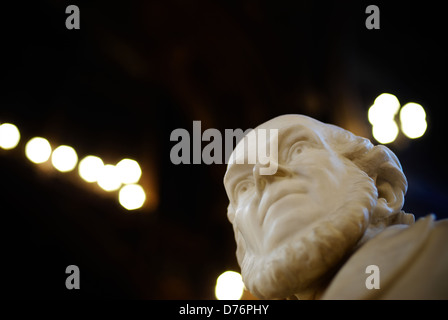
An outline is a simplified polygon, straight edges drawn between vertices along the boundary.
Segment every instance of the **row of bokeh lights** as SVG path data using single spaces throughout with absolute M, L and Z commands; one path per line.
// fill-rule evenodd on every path
M 50 160 L 53 167 L 60 172 L 69 172 L 74 170 L 78 165 L 78 173 L 81 178 L 88 183 L 97 183 L 103 190 L 108 192 L 120 189 L 119 194 L 119 203 L 125 208 L 129 210 L 137 209 L 143 206 L 146 196 L 144 189 L 138 183 L 142 174 L 142 171 L 137 161 L 130 159 L 123 159 L 115 165 L 109 164 L 105 164 L 101 158 L 93 155 L 88 155 L 79 162 L 77 153 L 73 147 L 66 145 L 61 145 L 53 150 L 49 141 L 42 137 L 34 137 L 25 144 L 25 154 L 29 161 L 35 164 L 43 164 Z M 242 298 L 245 288 L 240 273 L 233 271 L 226 271 L 217 277 L 215 288 L 215 297 L 219 300 L 238 300 Z M 19 129 L 14 124 L 8 123 L 0 124 L 0 149 L 9 150 L 16 148 L 19 143 L 21 138 Z
M 78 157 L 77 153 L 73 147 L 66 145 L 61 145 L 53 149 L 49 141 L 42 137 L 34 137 L 27 142 L 25 146 L 25 156 L 32 162 L 36 164 L 43 164 L 51 159 L 51 163 L 55 169 L 61 172 L 69 172 L 74 170 L 78 165 L 78 172 L 80 177 L 85 181 L 89 183 L 97 183 L 100 188 L 107 192 L 115 191 L 119 189 L 118 196 L 119 203 L 127 210 L 133 210 L 141 208 L 144 204 L 146 200 L 146 195 L 145 191 L 138 183 L 142 174 L 141 168 L 137 161 L 126 158 L 121 160 L 115 165 L 109 164 L 105 164 L 100 157 L 92 155 L 88 155 L 78 162 Z M 9 150 L 16 148 L 21 139 L 20 132 L 16 125 L 9 123 L 4 123 L 0 125 L 0 149 Z
M 400 110 L 400 103 L 398 99 L 395 95 L 388 93 L 383 93 L 376 98 L 373 105 L 368 109 L 368 119 L 372 126 L 372 133 L 374 138 L 379 142 L 383 144 L 392 143 L 397 137 L 400 131 L 397 122 L 399 122 L 402 133 L 409 139 L 416 139 L 422 137 L 426 131 L 427 127 L 426 117 L 426 113 L 424 109 L 420 104 L 412 102 L 407 103 Z

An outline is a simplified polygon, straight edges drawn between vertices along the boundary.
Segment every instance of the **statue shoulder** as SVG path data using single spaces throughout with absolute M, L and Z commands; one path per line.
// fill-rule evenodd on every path
M 429 215 L 420 219 L 414 224 L 410 226 L 404 225 L 395 225 L 389 227 L 366 243 L 349 258 L 336 275 L 324 294 L 322 299 L 448 299 L 448 252 L 446 245 L 448 238 L 448 220 L 436 221 L 434 215 Z M 378 288 L 370 286 L 368 283 L 371 270 L 377 270 Z

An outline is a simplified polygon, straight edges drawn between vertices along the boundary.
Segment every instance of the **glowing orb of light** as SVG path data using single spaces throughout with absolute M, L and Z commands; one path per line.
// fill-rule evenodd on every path
M 80 162 L 78 168 L 78 172 L 81 178 L 87 182 L 91 183 L 97 181 L 100 175 L 100 173 L 104 166 L 104 164 L 101 158 L 100 158 L 96 156 L 91 155 L 84 157 Z
M 133 210 L 138 209 L 142 207 L 146 199 L 146 195 L 144 189 L 140 185 L 136 184 L 130 184 L 122 187 L 119 192 L 119 202 L 125 209 L 129 210 Z
M 3 123 L 0 127 L 0 147 L 6 150 L 9 150 L 15 148 L 18 144 L 20 140 L 20 133 L 18 129 L 14 124 L 8 123 Z
M 75 168 L 78 161 L 78 157 L 76 151 L 72 147 L 65 145 L 61 145 L 54 150 L 51 157 L 51 161 L 53 165 L 58 171 L 63 172 L 67 172 L 72 170 Z
M 220 275 L 217 279 L 215 289 L 215 295 L 218 300 L 239 300 L 242 295 L 244 290 L 244 286 L 241 275 L 239 273 L 232 271 L 226 271 Z
M 37 164 L 45 162 L 49 159 L 52 151 L 51 146 L 47 139 L 40 137 L 34 137 L 28 141 L 25 147 L 25 154 L 28 159 L 32 162 Z

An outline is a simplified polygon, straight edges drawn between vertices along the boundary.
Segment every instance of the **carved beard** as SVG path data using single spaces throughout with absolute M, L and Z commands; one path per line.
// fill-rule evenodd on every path
M 346 205 L 329 214 L 321 220 L 317 221 L 304 232 L 274 250 L 269 255 L 257 256 L 251 252 L 247 252 L 243 237 L 234 224 L 234 229 L 238 245 L 237 252 L 237 258 L 242 270 L 242 276 L 247 289 L 256 296 L 263 299 L 283 299 L 296 294 L 299 298 L 301 292 L 311 291 L 321 285 L 321 281 L 333 273 L 340 262 L 351 252 L 362 237 L 368 226 L 371 213 L 377 202 L 377 189 L 373 180 L 357 167 L 353 165 L 350 170 L 353 177 L 353 181 L 347 193 Z

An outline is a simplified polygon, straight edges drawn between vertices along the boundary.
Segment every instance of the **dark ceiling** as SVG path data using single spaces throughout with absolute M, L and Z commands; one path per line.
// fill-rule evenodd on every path
M 201 120 L 202 129 L 251 128 L 277 115 L 288 113 L 302 113 L 345 128 L 372 139 L 366 111 L 381 92 L 394 93 L 402 103 L 413 101 L 424 105 L 428 118 L 428 130 L 421 139 L 410 141 L 403 138 L 390 145 L 401 161 L 409 182 L 405 210 L 420 216 L 433 212 L 441 219 L 448 216 L 445 158 L 446 120 L 444 116 L 447 84 L 446 21 L 442 7 L 421 2 L 417 4 L 376 2 L 380 12 L 380 30 L 366 30 L 365 23 L 367 2 L 265 1 L 246 0 L 242 1 L 79 1 L 48 1 L 8 2 L 1 6 L 1 79 L 0 122 L 13 122 L 21 129 L 22 139 L 16 150 L 0 150 L 2 274 L 2 290 L 17 298 L 133 298 L 164 299 L 213 299 L 216 277 L 225 270 L 238 270 L 232 229 L 226 218 L 227 199 L 222 183 L 225 164 L 173 165 L 170 160 L 170 133 L 177 128 L 185 128 L 191 133 L 193 120 Z M 139 160 L 143 170 L 142 184 L 148 192 L 150 204 L 134 212 L 128 212 L 119 205 L 116 198 L 88 188 L 72 173 L 64 174 L 44 171 L 24 158 L 24 142 L 36 135 L 46 136 L 52 143 L 73 145 L 80 155 L 96 154 L 113 164 L 125 156 Z M 76 264 L 81 270 L 81 290 L 70 291 L 65 288 L 65 267 Z M 75 3 L 81 9 L 81 30 L 67 30 L 65 7 Z

